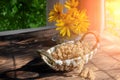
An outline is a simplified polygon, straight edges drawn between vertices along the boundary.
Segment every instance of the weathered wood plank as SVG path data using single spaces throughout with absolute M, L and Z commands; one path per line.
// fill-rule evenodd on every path
M 6 36 L 11 38 L 4 38 L 4 39 L 0 41 L 0 73 L 5 71 L 12 70 L 20 68 L 36 58 L 36 57 L 40 57 L 39 56 L 36 52 L 37 49 L 41 49 L 42 48 L 47 49 L 52 46 L 56 44 L 51 40 L 52 37 L 55 33 L 54 29 L 45 29 L 47 30 L 43 30 L 36 32 L 35 32 L 24 34 L 19 34 L 11 36 Z M 31 36 L 29 37 L 26 36 Z

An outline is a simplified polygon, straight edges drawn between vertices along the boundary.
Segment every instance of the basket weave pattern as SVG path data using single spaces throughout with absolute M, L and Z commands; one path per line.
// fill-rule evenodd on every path
M 84 34 L 81 39 L 80 42 L 81 43 L 82 43 L 84 39 L 87 34 L 93 34 L 95 36 L 96 42 L 94 46 L 93 44 L 93 46 L 89 53 L 84 54 L 83 56 L 79 56 L 74 58 L 69 59 L 69 58 L 63 60 L 61 59 L 54 59 L 52 55 L 53 53 L 56 49 L 57 48 L 59 48 L 59 46 L 65 45 L 69 43 L 75 44 L 74 43 L 76 42 L 74 41 L 70 41 L 60 44 L 57 45 L 51 48 L 46 51 L 45 55 L 43 54 L 41 54 L 42 58 L 49 66 L 55 70 L 60 71 L 70 71 L 80 67 L 80 64 L 81 66 L 83 62 L 86 63 L 91 59 L 92 59 L 92 56 L 96 53 L 98 44 L 99 41 L 97 36 L 93 33 L 91 32 L 87 32 L 89 33 Z M 42 51 L 41 53 L 43 53 Z

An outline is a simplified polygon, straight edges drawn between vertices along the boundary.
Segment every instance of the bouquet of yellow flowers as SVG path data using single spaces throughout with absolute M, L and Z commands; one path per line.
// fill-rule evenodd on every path
M 89 22 L 86 12 L 86 10 L 80 10 L 78 9 L 79 1 L 80 0 L 65 0 L 67 1 L 63 4 L 59 3 L 56 3 L 51 11 L 50 10 L 48 21 L 51 22 L 55 22 L 56 28 L 56 30 L 58 30 L 61 36 L 64 37 L 68 37 L 68 38 L 72 36 L 72 34 L 74 34 L 78 35 L 82 33 L 84 33 L 88 31 Z

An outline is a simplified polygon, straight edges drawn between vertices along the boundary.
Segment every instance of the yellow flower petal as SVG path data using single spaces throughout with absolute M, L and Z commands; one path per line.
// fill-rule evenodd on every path
M 67 36 L 70 37 L 70 31 L 71 30 L 67 29 Z
M 65 28 L 61 30 L 60 33 L 62 36 L 65 36 L 66 32 L 66 28 Z
M 59 22 L 59 23 L 54 24 L 59 27 L 60 26 L 64 26 L 64 23 L 63 22 Z
M 64 33 L 66 29 L 64 28 L 66 27 L 63 27 L 60 32 L 60 34 Z
M 77 0 L 67 0 L 65 3 L 65 7 L 68 9 L 75 8 L 78 6 L 79 1 Z
M 51 11 L 50 10 L 49 17 L 53 17 L 49 19 L 52 19 L 47 21 L 49 21 L 52 22 L 57 20 L 61 18 L 63 14 L 63 8 L 62 4 L 58 3 L 56 3 Z
M 64 37 L 66 33 L 66 31 L 62 33 L 63 38 Z

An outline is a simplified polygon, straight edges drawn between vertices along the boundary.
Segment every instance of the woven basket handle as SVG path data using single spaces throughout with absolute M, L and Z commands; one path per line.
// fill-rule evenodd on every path
M 39 50 L 37 50 L 37 53 L 40 53 L 38 54 L 43 55 L 47 57 L 50 61 L 55 62 L 51 55 L 47 54 L 49 53 L 47 52 L 43 49 Z
M 93 51 L 96 47 L 97 48 L 99 41 L 99 40 L 95 33 L 91 32 L 88 32 L 86 33 L 81 37 L 80 42 L 82 42 L 87 35 L 90 34 L 94 35 L 94 36 L 96 40 L 96 42 L 92 48 Z

